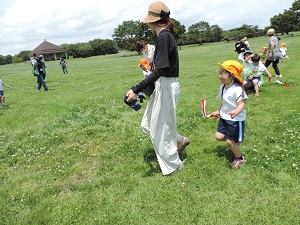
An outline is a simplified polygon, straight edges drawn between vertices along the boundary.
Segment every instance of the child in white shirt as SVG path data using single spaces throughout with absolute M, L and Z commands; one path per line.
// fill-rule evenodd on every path
M 259 87 L 264 83 L 262 75 L 265 73 L 268 75 L 269 79 L 273 78 L 271 74 L 260 60 L 260 56 L 257 54 L 253 54 L 245 61 L 246 63 L 246 65 L 244 65 L 244 71 L 245 78 L 244 85 L 250 82 L 253 82 L 254 86 L 255 94 L 255 96 L 259 96 Z M 249 60 L 251 57 L 251 61 Z M 248 64 L 248 69 L 247 67 Z

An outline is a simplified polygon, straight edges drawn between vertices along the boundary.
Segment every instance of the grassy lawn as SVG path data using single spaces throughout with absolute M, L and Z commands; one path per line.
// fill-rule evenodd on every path
M 9 106 L 0 114 L 1 123 L 0 146 L 0 224 L 88 224 L 150 224 L 176 225 L 187 224 L 288 224 L 300 224 L 300 137 L 299 74 L 300 69 L 299 58 L 300 33 L 295 33 L 293 37 L 281 37 L 281 41 L 286 43 L 288 59 L 278 65 L 283 76 L 281 80 L 290 84 L 290 88 L 277 84 L 264 83 L 259 96 L 250 95 L 246 105 L 247 114 L 245 140 L 242 144 L 242 150 L 248 161 L 245 165 L 237 169 L 231 169 L 228 165 L 233 156 L 226 143 L 215 141 L 214 136 L 217 126 L 217 120 L 202 118 L 200 103 L 203 98 L 207 98 L 207 113 L 215 111 L 221 102 L 217 97 L 220 84 L 218 77 L 218 63 L 228 59 L 237 59 L 237 55 L 234 51 L 234 42 L 227 42 L 181 47 L 180 53 L 180 76 L 181 94 L 177 115 L 178 132 L 192 139 L 184 154 L 185 169 L 171 176 L 162 176 L 151 142 L 147 136 L 140 130 L 140 123 L 147 101 L 143 105 L 141 111 L 135 112 L 123 103 L 123 95 L 144 77 L 137 64 L 141 58 L 133 53 L 125 57 L 121 54 L 67 60 L 69 75 L 64 76 L 57 61 L 46 62 L 47 68 L 46 82 L 50 91 L 36 92 L 36 77 L 31 76 L 31 67 L 29 63 L 0 66 L 1 79 L 13 89 L 3 89 Z M 268 36 L 249 39 L 252 51 L 259 53 L 261 47 L 268 45 Z M 274 69 L 270 66 L 269 71 L 275 76 Z

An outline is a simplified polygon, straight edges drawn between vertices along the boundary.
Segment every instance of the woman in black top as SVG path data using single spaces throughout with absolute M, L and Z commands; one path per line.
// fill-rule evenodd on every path
M 136 99 L 139 92 L 154 84 L 155 88 L 150 98 L 141 123 L 141 127 L 144 132 L 150 136 L 156 153 L 161 170 L 163 175 L 168 175 L 184 167 L 179 155 L 190 142 L 189 138 L 184 137 L 177 133 L 176 126 L 176 108 L 179 100 L 180 92 L 180 86 L 178 81 L 179 73 L 179 64 L 178 51 L 176 41 L 173 35 L 174 27 L 174 22 L 169 18 L 170 12 L 169 8 L 162 2 L 158 1 L 150 4 L 148 8 L 148 15 L 144 18 L 142 22 L 147 23 L 151 29 L 152 33 L 157 36 L 156 50 L 154 54 L 153 67 L 152 73 L 137 85 L 131 88 L 126 95 L 128 97 L 127 101 L 130 102 Z

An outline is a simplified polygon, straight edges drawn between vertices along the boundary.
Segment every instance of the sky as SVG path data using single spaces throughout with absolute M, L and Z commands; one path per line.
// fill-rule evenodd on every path
M 154 0 L 45 0 L 0 0 L 0 55 L 15 55 L 22 51 L 34 49 L 45 40 L 57 45 L 85 42 L 96 39 L 113 39 L 114 30 L 125 21 L 138 21 L 143 19 L 146 15 L 148 10 L 148 5 Z M 171 16 L 187 28 L 193 24 L 203 21 L 208 22 L 210 26 L 217 25 L 224 30 L 240 27 L 244 24 L 249 25 L 257 26 L 262 29 L 270 25 L 270 18 L 291 8 L 292 4 L 296 0 L 275 0 L 269 1 L 253 0 L 249 1 L 231 0 L 164 0 L 163 2 L 168 6 L 171 12 Z

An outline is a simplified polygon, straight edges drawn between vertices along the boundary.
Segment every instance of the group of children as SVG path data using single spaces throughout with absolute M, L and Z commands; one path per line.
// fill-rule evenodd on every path
M 246 101 L 248 97 L 247 94 L 254 92 L 255 96 L 259 96 L 259 89 L 264 82 L 263 75 L 267 74 L 270 81 L 271 81 L 272 76 L 264 64 L 268 57 L 268 47 L 263 47 L 260 54 L 253 54 L 250 49 L 249 43 L 247 43 L 247 50 L 240 54 L 238 59 L 242 62 L 240 63 L 235 60 L 228 60 L 220 64 L 219 77 L 221 84 L 219 91 L 218 97 L 221 98 L 221 103 L 217 111 L 213 112 L 211 115 L 219 118 L 218 126 L 215 135 L 216 140 L 226 142 L 230 148 L 234 156 L 233 160 L 230 164 L 231 168 L 236 168 L 247 161 L 243 155 L 240 146 L 241 143 L 244 139 L 246 112 L 244 108 Z M 150 63 L 152 63 L 155 47 L 153 46 L 149 46 L 148 43 L 138 43 L 137 50 L 139 54 L 143 54 L 144 58 L 140 61 L 139 65 L 143 71 L 144 77 L 150 74 Z M 282 42 L 280 50 L 285 58 L 287 58 L 285 44 Z M 246 88 L 249 86 L 253 86 L 253 90 Z M 152 57 L 148 58 L 147 57 L 150 52 Z M 247 42 L 247 39 L 242 40 Z M 236 41 L 240 43 L 239 40 Z
M 242 64 L 234 60 L 230 60 L 223 62 L 220 66 L 219 77 L 221 84 L 218 97 L 221 98 L 221 104 L 218 110 L 212 113 L 211 115 L 220 117 L 217 130 L 215 137 L 218 141 L 226 141 L 234 156 L 234 159 L 230 165 L 235 168 L 247 161 L 243 155 L 239 144 L 243 141 L 244 137 L 246 113 L 244 108 L 247 97 L 247 84 L 252 83 L 254 87 L 255 96 L 259 96 L 259 88 L 263 83 L 263 75 L 267 74 L 271 82 L 272 76 L 264 64 L 268 58 L 267 47 L 263 47 L 260 54 L 253 54 L 250 49 L 246 50 L 239 59 L 242 63 Z M 283 55 L 283 58 L 287 58 L 285 43 L 282 43 L 280 50 Z M 244 80 L 240 77 L 244 75 Z
M 261 52 L 258 54 L 253 54 L 251 50 L 247 50 L 238 56 L 238 58 L 242 63 L 243 67 L 243 71 L 242 74 L 244 78 L 244 88 L 247 93 L 248 94 L 255 93 L 255 96 L 259 96 L 259 88 L 263 85 L 264 81 L 263 75 L 267 75 L 270 82 L 271 82 L 272 76 L 265 65 L 265 63 L 268 57 L 268 47 L 265 47 L 261 48 Z M 281 46 L 280 50 L 283 55 L 281 62 L 283 62 L 283 59 L 288 57 L 286 54 L 287 48 L 285 47 L 285 43 L 282 43 Z

